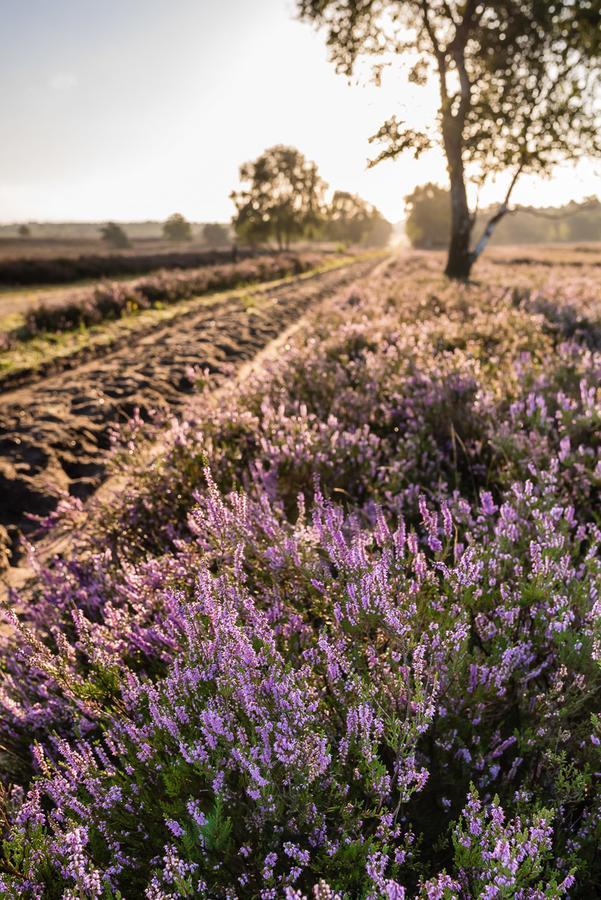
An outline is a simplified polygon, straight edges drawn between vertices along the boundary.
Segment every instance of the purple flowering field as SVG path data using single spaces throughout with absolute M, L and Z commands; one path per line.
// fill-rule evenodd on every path
M 0 896 L 8 898 L 230 898 L 305 900 L 595 897 L 601 895 L 601 765 L 600 673 L 601 297 L 599 267 L 486 260 L 477 270 L 478 283 L 456 284 L 443 279 L 438 258 L 424 254 L 389 258 L 368 276 L 311 311 L 293 337 L 248 378 L 214 389 L 202 387 L 189 415 L 160 426 L 132 422 L 115 446 L 115 466 L 126 470 L 128 488 L 88 509 L 64 503 L 62 525 L 75 535 L 61 558 L 38 566 L 32 591 L 11 600 L 1 638 L 0 729 L 2 850 Z

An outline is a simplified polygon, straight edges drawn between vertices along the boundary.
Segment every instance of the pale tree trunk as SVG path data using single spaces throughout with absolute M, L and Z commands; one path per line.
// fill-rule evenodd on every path
M 452 119 L 446 126 L 443 124 L 446 151 L 449 167 L 451 207 L 451 237 L 445 273 L 450 279 L 467 280 L 471 273 L 472 268 L 485 249 L 496 227 L 509 211 L 509 204 L 512 192 L 523 169 L 523 164 L 519 165 L 511 180 L 504 199 L 496 213 L 489 220 L 482 235 L 473 250 L 470 249 L 471 237 L 475 218 L 470 212 L 467 197 L 461 147 L 461 141 L 454 128 Z
M 480 239 L 471 254 L 472 260 L 472 265 L 476 262 L 486 247 L 495 229 L 499 223 L 509 211 L 509 203 L 511 195 L 524 166 L 519 165 L 510 183 L 505 197 L 498 211 L 490 218 Z
M 483 233 L 475 247 L 471 253 L 472 260 L 472 264 L 474 264 L 480 256 L 486 247 L 497 225 L 508 212 L 508 208 L 504 203 L 500 208 L 488 222 Z

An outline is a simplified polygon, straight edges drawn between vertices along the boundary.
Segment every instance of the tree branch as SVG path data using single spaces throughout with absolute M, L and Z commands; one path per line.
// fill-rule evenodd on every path
M 458 23 L 447 0 L 443 0 L 443 7 L 446 14 L 450 21 L 451 21 L 456 27 Z
M 521 162 L 512 178 L 504 199 L 496 213 L 490 218 L 480 239 L 471 253 L 470 256 L 472 263 L 475 263 L 484 250 L 490 239 L 496 227 L 509 210 L 509 203 L 511 195 L 525 164 Z
M 465 122 L 471 103 L 471 91 L 472 87 L 465 64 L 465 49 L 474 23 L 479 0 L 468 0 L 461 23 L 457 25 L 455 35 L 447 49 L 454 60 L 459 78 L 461 97 L 459 107 L 456 116 L 460 123 Z
M 440 45 L 429 17 L 429 9 L 428 0 L 421 0 L 421 4 L 424 26 L 432 45 L 434 53 L 440 64 L 441 57 L 444 63 L 445 54 Z
M 447 51 L 440 46 L 433 26 L 430 21 L 429 14 L 428 0 L 421 0 L 422 17 L 425 30 L 432 46 L 433 53 L 436 60 L 439 73 L 439 82 L 441 102 L 441 109 L 443 112 L 449 107 L 449 98 L 447 82 Z

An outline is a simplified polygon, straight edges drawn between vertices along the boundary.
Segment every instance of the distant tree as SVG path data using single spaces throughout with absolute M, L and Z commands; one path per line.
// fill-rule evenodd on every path
M 364 244 L 371 247 L 386 247 L 390 241 L 393 231 L 393 226 L 376 208 L 371 217 L 368 229 L 363 239 Z
M 404 57 L 410 62 L 409 81 L 423 85 L 434 70 L 439 85 L 440 103 L 436 133 L 417 130 L 393 117 L 372 137 L 385 145 L 373 164 L 411 150 L 417 157 L 436 143 L 441 144 L 447 160 L 450 182 L 451 234 L 446 271 L 450 277 L 466 278 L 496 227 L 508 210 L 513 189 L 522 173 L 550 174 L 558 162 L 601 153 L 600 119 L 601 0 L 385 0 L 297 0 L 300 17 L 326 28 L 330 55 L 340 73 L 352 74 L 360 57 L 374 58 L 376 77 L 393 57 Z M 471 239 L 475 217 L 468 204 L 467 183 L 470 178 L 477 184 L 504 171 L 510 172 L 509 186 L 502 202 L 487 224 L 483 235 L 472 250 Z
M 224 225 L 217 223 L 207 223 L 203 229 L 203 239 L 209 246 L 214 247 L 221 246 L 229 242 L 230 234 L 229 229 Z
M 18 231 L 18 235 L 21 237 L 26 238 L 31 236 L 31 231 L 30 229 L 27 225 L 23 224 L 19 226 Z
M 163 234 L 166 239 L 173 241 L 189 241 L 192 237 L 192 231 L 190 223 L 179 213 L 173 213 L 166 221 L 163 226 Z
M 493 242 L 497 244 L 523 244 L 547 242 L 584 241 L 601 241 L 601 201 L 595 197 L 591 197 L 580 203 L 572 202 L 559 208 L 514 207 L 494 232 Z M 437 185 L 429 183 L 418 187 L 406 199 L 407 216 L 405 225 L 408 238 L 414 247 L 432 249 L 447 246 L 451 228 L 451 215 L 448 201 L 449 191 Z M 487 222 L 496 213 L 493 206 L 479 211 L 476 222 L 476 228 L 485 228 Z
M 358 196 L 344 191 L 336 191 L 325 213 L 325 234 L 333 240 L 351 244 L 358 244 L 363 240 L 369 229 L 373 212 L 372 206 Z
M 307 234 L 317 227 L 321 220 L 324 194 L 326 186 L 320 177 L 315 163 L 307 160 L 296 148 L 279 145 L 267 150 L 253 162 L 244 163 L 240 169 L 240 177 L 243 187 L 230 195 L 237 209 L 233 222 L 237 235 L 251 243 L 261 243 L 274 238 L 279 249 L 288 248 L 291 240 Z
M 429 183 L 416 187 L 412 193 L 405 198 L 407 212 L 406 225 L 406 233 L 413 247 L 422 248 L 442 248 L 448 245 L 451 228 L 451 214 L 449 202 L 449 191 L 433 183 Z
M 568 220 L 568 239 L 574 241 L 590 241 L 594 242 L 601 241 L 601 201 L 596 197 L 590 197 L 581 204 L 579 210 Z
M 101 239 L 114 249 L 124 249 L 130 246 L 129 238 L 123 228 L 114 222 L 109 222 L 101 227 Z
M 325 237 L 347 244 L 363 244 L 371 246 L 384 246 L 388 243 L 392 230 L 392 226 L 373 205 L 356 195 L 343 191 L 336 191 L 324 212 L 324 220 L 323 233 Z

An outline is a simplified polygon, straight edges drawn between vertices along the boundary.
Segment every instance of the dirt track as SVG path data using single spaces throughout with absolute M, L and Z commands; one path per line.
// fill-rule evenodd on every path
M 45 515 L 54 509 L 60 494 L 66 492 L 84 499 L 95 491 L 106 477 L 106 454 L 111 426 L 131 416 L 137 406 L 143 416 L 160 409 L 176 411 L 186 404 L 193 389 L 190 367 L 201 367 L 221 378 L 258 352 L 313 304 L 369 271 L 378 261 L 357 263 L 335 271 L 254 292 L 257 303 L 249 308 L 233 297 L 209 308 L 191 305 L 188 312 L 102 357 L 20 389 L 0 394 L 0 557 L 3 539 L 11 548 L 14 565 L 19 531 L 26 533 L 34 527 L 27 514 Z

